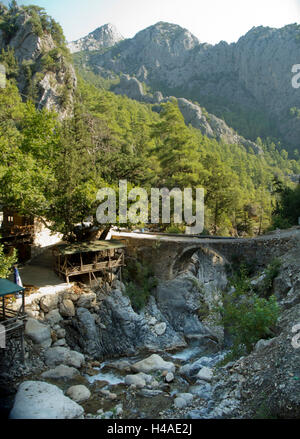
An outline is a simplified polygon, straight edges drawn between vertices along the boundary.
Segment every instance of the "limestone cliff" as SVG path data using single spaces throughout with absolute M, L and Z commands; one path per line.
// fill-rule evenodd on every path
M 299 146 L 300 125 L 298 120 L 290 112 L 290 108 L 299 108 L 300 89 L 292 88 L 292 66 L 298 63 L 300 58 L 299 25 L 293 24 L 277 29 L 261 27 L 253 28 L 236 43 L 228 44 L 223 41 L 216 45 L 201 43 L 190 32 L 175 25 L 161 22 L 138 33 L 134 38 L 126 40 L 103 53 L 93 53 L 88 56 L 86 62 L 94 71 L 102 74 L 121 73 L 130 75 L 147 84 L 154 91 L 160 91 L 165 95 L 172 95 L 197 101 L 217 116 L 222 116 L 229 125 L 238 130 L 243 135 L 254 140 L 260 133 L 280 137 L 291 149 Z M 248 121 L 252 120 L 251 129 Z
M 243 145 L 248 151 L 252 150 L 257 154 L 262 154 L 263 152 L 260 146 L 253 142 L 239 135 L 221 119 L 212 114 L 207 113 L 205 109 L 201 108 L 199 104 L 190 101 L 184 98 L 178 98 L 177 100 L 179 108 L 184 118 L 187 125 L 191 125 L 195 128 L 200 130 L 202 134 L 210 138 L 214 138 L 229 144 L 236 144 Z M 164 97 L 161 92 L 152 93 L 147 93 L 141 82 L 137 78 L 126 75 L 122 75 L 119 83 L 111 88 L 114 93 L 128 96 L 130 98 L 139 101 L 154 104 L 153 110 L 160 112 L 161 109 L 160 104 L 167 102 L 174 98 L 174 96 L 168 97 Z
M 34 100 L 38 108 L 52 109 L 58 112 L 61 119 L 71 114 L 73 107 L 73 99 L 77 81 L 74 69 L 72 65 L 70 55 L 64 43 L 64 37 L 58 24 L 44 13 L 40 8 L 28 7 L 9 9 L 2 7 L 0 11 L 0 41 L 1 61 L 7 69 L 7 76 L 15 79 L 21 94 L 24 99 L 29 97 Z M 14 63 L 14 69 L 11 68 Z
M 108 23 L 98 28 L 94 31 L 90 33 L 86 36 L 75 41 L 69 43 L 68 46 L 71 52 L 74 53 L 86 50 L 88 51 L 99 50 L 103 48 L 107 48 L 113 46 L 124 39 L 113 24 Z

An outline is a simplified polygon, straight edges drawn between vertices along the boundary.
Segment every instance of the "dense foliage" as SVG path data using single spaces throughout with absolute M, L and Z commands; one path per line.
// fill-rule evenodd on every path
M 0 244 L 0 278 L 7 278 L 9 275 L 11 271 L 12 265 L 17 261 L 17 257 L 16 250 L 14 250 L 11 254 L 7 255 L 4 250 L 4 246 Z
M 242 355 L 249 354 L 259 339 L 274 337 L 274 328 L 279 316 L 279 306 L 276 300 L 275 296 L 269 294 L 271 284 L 278 273 L 279 261 L 275 260 L 267 267 L 264 280 L 258 290 L 250 282 L 248 267 L 241 264 L 239 268 L 232 277 L 231 282 L 231 291 L 223 293 L 223 305 L 217 309 L 221 316 L 220 321 L 231 336 L 232 340 L 231 350 L 225 359 L 225 363 Z
M 273 213 L 272 226 L 275 228 L 287 228 L 299 224 L 300 212 L 300 183 L 295 188 L 287 187 L 281 182 L 277 180 L 275 185 L 275 189 L 274 191 L 278 198 L 277 199 L 276 207 Z
M 132 306 L 135 311 L 141 310 L 147 303 L 152 291 L 157 285 L 157 280 L 154 276 L 151 267 L 141 263 L 136 260 L 130 260 L 127 264 L 123 271 L 124 275 L 124 279 L 126 286 L 126 293 L 130 299 Z

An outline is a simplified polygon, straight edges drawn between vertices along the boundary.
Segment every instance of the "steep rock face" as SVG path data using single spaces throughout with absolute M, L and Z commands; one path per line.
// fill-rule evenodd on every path
M 3 30 L 0 31 L 0 50 L 12 50 L 19 67 L 19 71 L 17 78 L 18 87 L 21 93 L 24 98 L 33 93 L 33 97 L 38 108 L 45 108 L 56 111 L 62 119 L 68 116 L 72 112 L 74 93 L 77 82 L 75 71 L 71 63 L 59 48 L 50 34 L 46 32 L 39 34 L 36 30 L 33 23 L 32 18 L 27 12 L 19 8 L 15 13 L 14 32 L 10 35 L 5 34 Z
M 166 329 L 165 333 L 158 337 L 154 330 L 144 315 L 135 313 L 131 306 L 130 299 L 118 290 L 114 290 L 107 296 L 101 296 L 101 305 L 96 315 L 93 315 L 86 310 L 84 316 L 81 308 L 78 308 L 78 319 L 72 321 L 72 325 L 67 326 L 67 337 L 69 345 L 73 347 L 81 350 L 88 355 L 96 357 L 104 357 L 108 355 L 128 355 L 133 354 L 140 349 L 157 350 L 174 349 L 180 347 L 184 347 L 186 344 L 183 338 L 169 325 Z M 153 301 L 152 305 L 150 305 L 151 315 L 156 315 L 156 321 L 160 321 L 165 320 Z
M 217 298 L 217 291 L 224 289 L 227 284 L 224 261 L 213 253 L 199 251 L 178 265 L 178 276 L 173 280 L 160 283 L 152 293 L 145 308 L 139 312 L 135 312 L 128 296 L 116 287 L 109 294 L 97 293 L 97 305 L 95 311 L 77 308 L 76 316 L 65 326 L 67 343 L 73 349 L 78 350 L 94 358 L 104 358 L 108 356 L 123 355 L 131 355 L 139 351 L 157 352 L 177 349 L 185 347 L 188 340 L 192 340 L 203 350 L 215 351 L 223 337 L 218 327 L 209 320 L 209 315 L 215 305 Z
M 75 53 L 86 50 L 90 51 L 99 50 L 103 48 L 107 48 L 113 46 L 124 39 L 124 38 L 113 24 L 108 23 L 98 28 L 84 37 L 75 41 L 69 43 L 68 46 L 71 52 L 71 53 Z
M 119 47 L 113 48 L 106 53 L 93 57 L 93 62 L 96 67 L 103 67 L 107 70 L 112 70 L 118 73 L 122 72 L 135 75 L 139 80 L 159 80 L 168 70 L 168 80 L 170 80 L 173 69 L 177 70 L 183 67 L 189 58 L 189 54 L 200 44 L 197 38 L 191 34 L 188 30 L 184 29 L 177 25 L 160 22 L 140 32 L 132 39 L 125 40 Z
M 89 61 L 95 72 L 105 73 L 106 72 L 125 73 L 145 82 L 154 90 L 160 90 L 166 93 L 199 101 L 211 112 L 240 114 L 241 110 L 254 114 L 258 111 L 267 120 L 272 122 L 278 133 L 290 146 L 299 147 L 300 126 L 296 118 L 290 115 L 290 108 L 299 106 L 299 90 L 292 87 L 292 66 L 300 61 L 299 25 L 294 24 L 278 29 L 260 27 L 252 29 L 236 43 L 228 44 L 223 41 L 216 45 L 202 44 L 185 29 L 166 23 L 158 23 L 137 34 L 133 39 L 126 40 L 120 45 L 104 53 L 94 54 Z

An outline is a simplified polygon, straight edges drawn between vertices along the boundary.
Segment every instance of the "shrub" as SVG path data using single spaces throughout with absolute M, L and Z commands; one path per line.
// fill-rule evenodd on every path
M 9 275 L 11 271 L 12 265 L 15 263 L 17 259 L 16 255 L 16 251 L 15 249 L 11 255 L 6 255 L 4 251 L 4 247 L 1 243 L 0 245 L 0 278 L 7 278 Z
M 290 220 L 279 215 L 277 215 L 272 218 L 272 225 L 271 225 L 269 230 L 282 229 L 287 229 L 293 226 Z
M 274 279 L 279 275 L 281 263 L 280 259 L 276 258 L 266 267 L 265 272 L 265 277 L 260 287 L 258 292 L 265 297 L 266 297 L 270 296 L 271 292 L 272 292 Z
M 226 301 L 225 302 L 222 312 L 222 322 L 229 327 L 229 331 L 232 335 L 234 340 L 233 344 L 236 351 L 244 350 L 246 354 L 250 353 L 258 340 L 269 337 L 274 334 L 271 329 L 276 323 L 279 312 L 279 308 L 275 296 L 271 296 L 269 299 L 261 298 L 254 294 L 248 295 L 249 296 L 234 293 L 234 297 Z
M 165 231 L 166 233 L 179 234 L 183 234 L 185 231 L 185 227 L 181 225 L 171 224 L 171 225 L 167 227 Z
M 250 280 L 247 276 L 245 270 L 241 269 L 240 273 L 237 273 L 232 280 L 232 285 L 236 290 L 232 293 L 223 293 L 223 305 L 217 308 L 221 316 L 220 321 L 232 336 L 232 346 L 231 351 L 223 363 L 237 358 L 242 355 L 250 353 L 259 339 L 268 338 L 274 334 L 272 329 L 276 324 L 279 314 L 279 308 L 275 296 L 271 296 L 268 298 L 260 297 L 254 293 L 251 287 Z M 269 269 L 268 279 L 272 278 L 278 269 L 277 259 Z
M 6 70 L 6 74 L 8 79 L 14 78 L 18 78 L 17 77 L 19 73 L 19 66 L 14 54 L 14 50 L 9 47 L 6 49 L 8 50 L 2 49 L 0 56 L 0 62 L 5 65 Z

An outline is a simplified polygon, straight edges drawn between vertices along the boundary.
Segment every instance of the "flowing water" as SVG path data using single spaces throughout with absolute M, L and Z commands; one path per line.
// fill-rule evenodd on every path
M 157 395 L 145 396 L 145 392 L 141 389 L 131 390 L 125 383 L 125 376 L 131 372 L 116 369 L 114 366 L 115 361 L 106 361 L 99 367 L 94 369 L 98 372 L 93 376 L 85 375 L 92 393 L 92 397 L 84 406 L 86 413 L 96 414 L 100 408 L 105 412 L 112 411 L 117 404 L 122 404 L 123 408 L 123 417 L 129 419 L 151 418 L 158 419 L 161 417 L 161 413 L 174 407 L 174 399 L 177 393 L 186 393 L 190 392 L 206 400 L 210 400 L 210 385 L 204 386 L 197 386 L 195 378 L 192 383 L 178 374 L 178 367 L 174 382 L 169 384 L 164 384 L 162 378 L 157 377 L 163 387 L 158 387 L 164 391 Z M 204 352 L 199 346 L 191 345 L 186 348 L 174 354 L 167 353 L 163 354 L 159 353 L 166 361 L 171 361 L 180 367 L 186 365 L 197 365 L 199 369 L 204 366 L 212 367 L 226 355 L 225 351 L 211 354 Z M 135 357 L 122 358 L 121 360 L 132 364 L 146 357 L 140 355 Z M 113 401 L 103 397 L 102 390 L 108 390 L 117 396 Z

